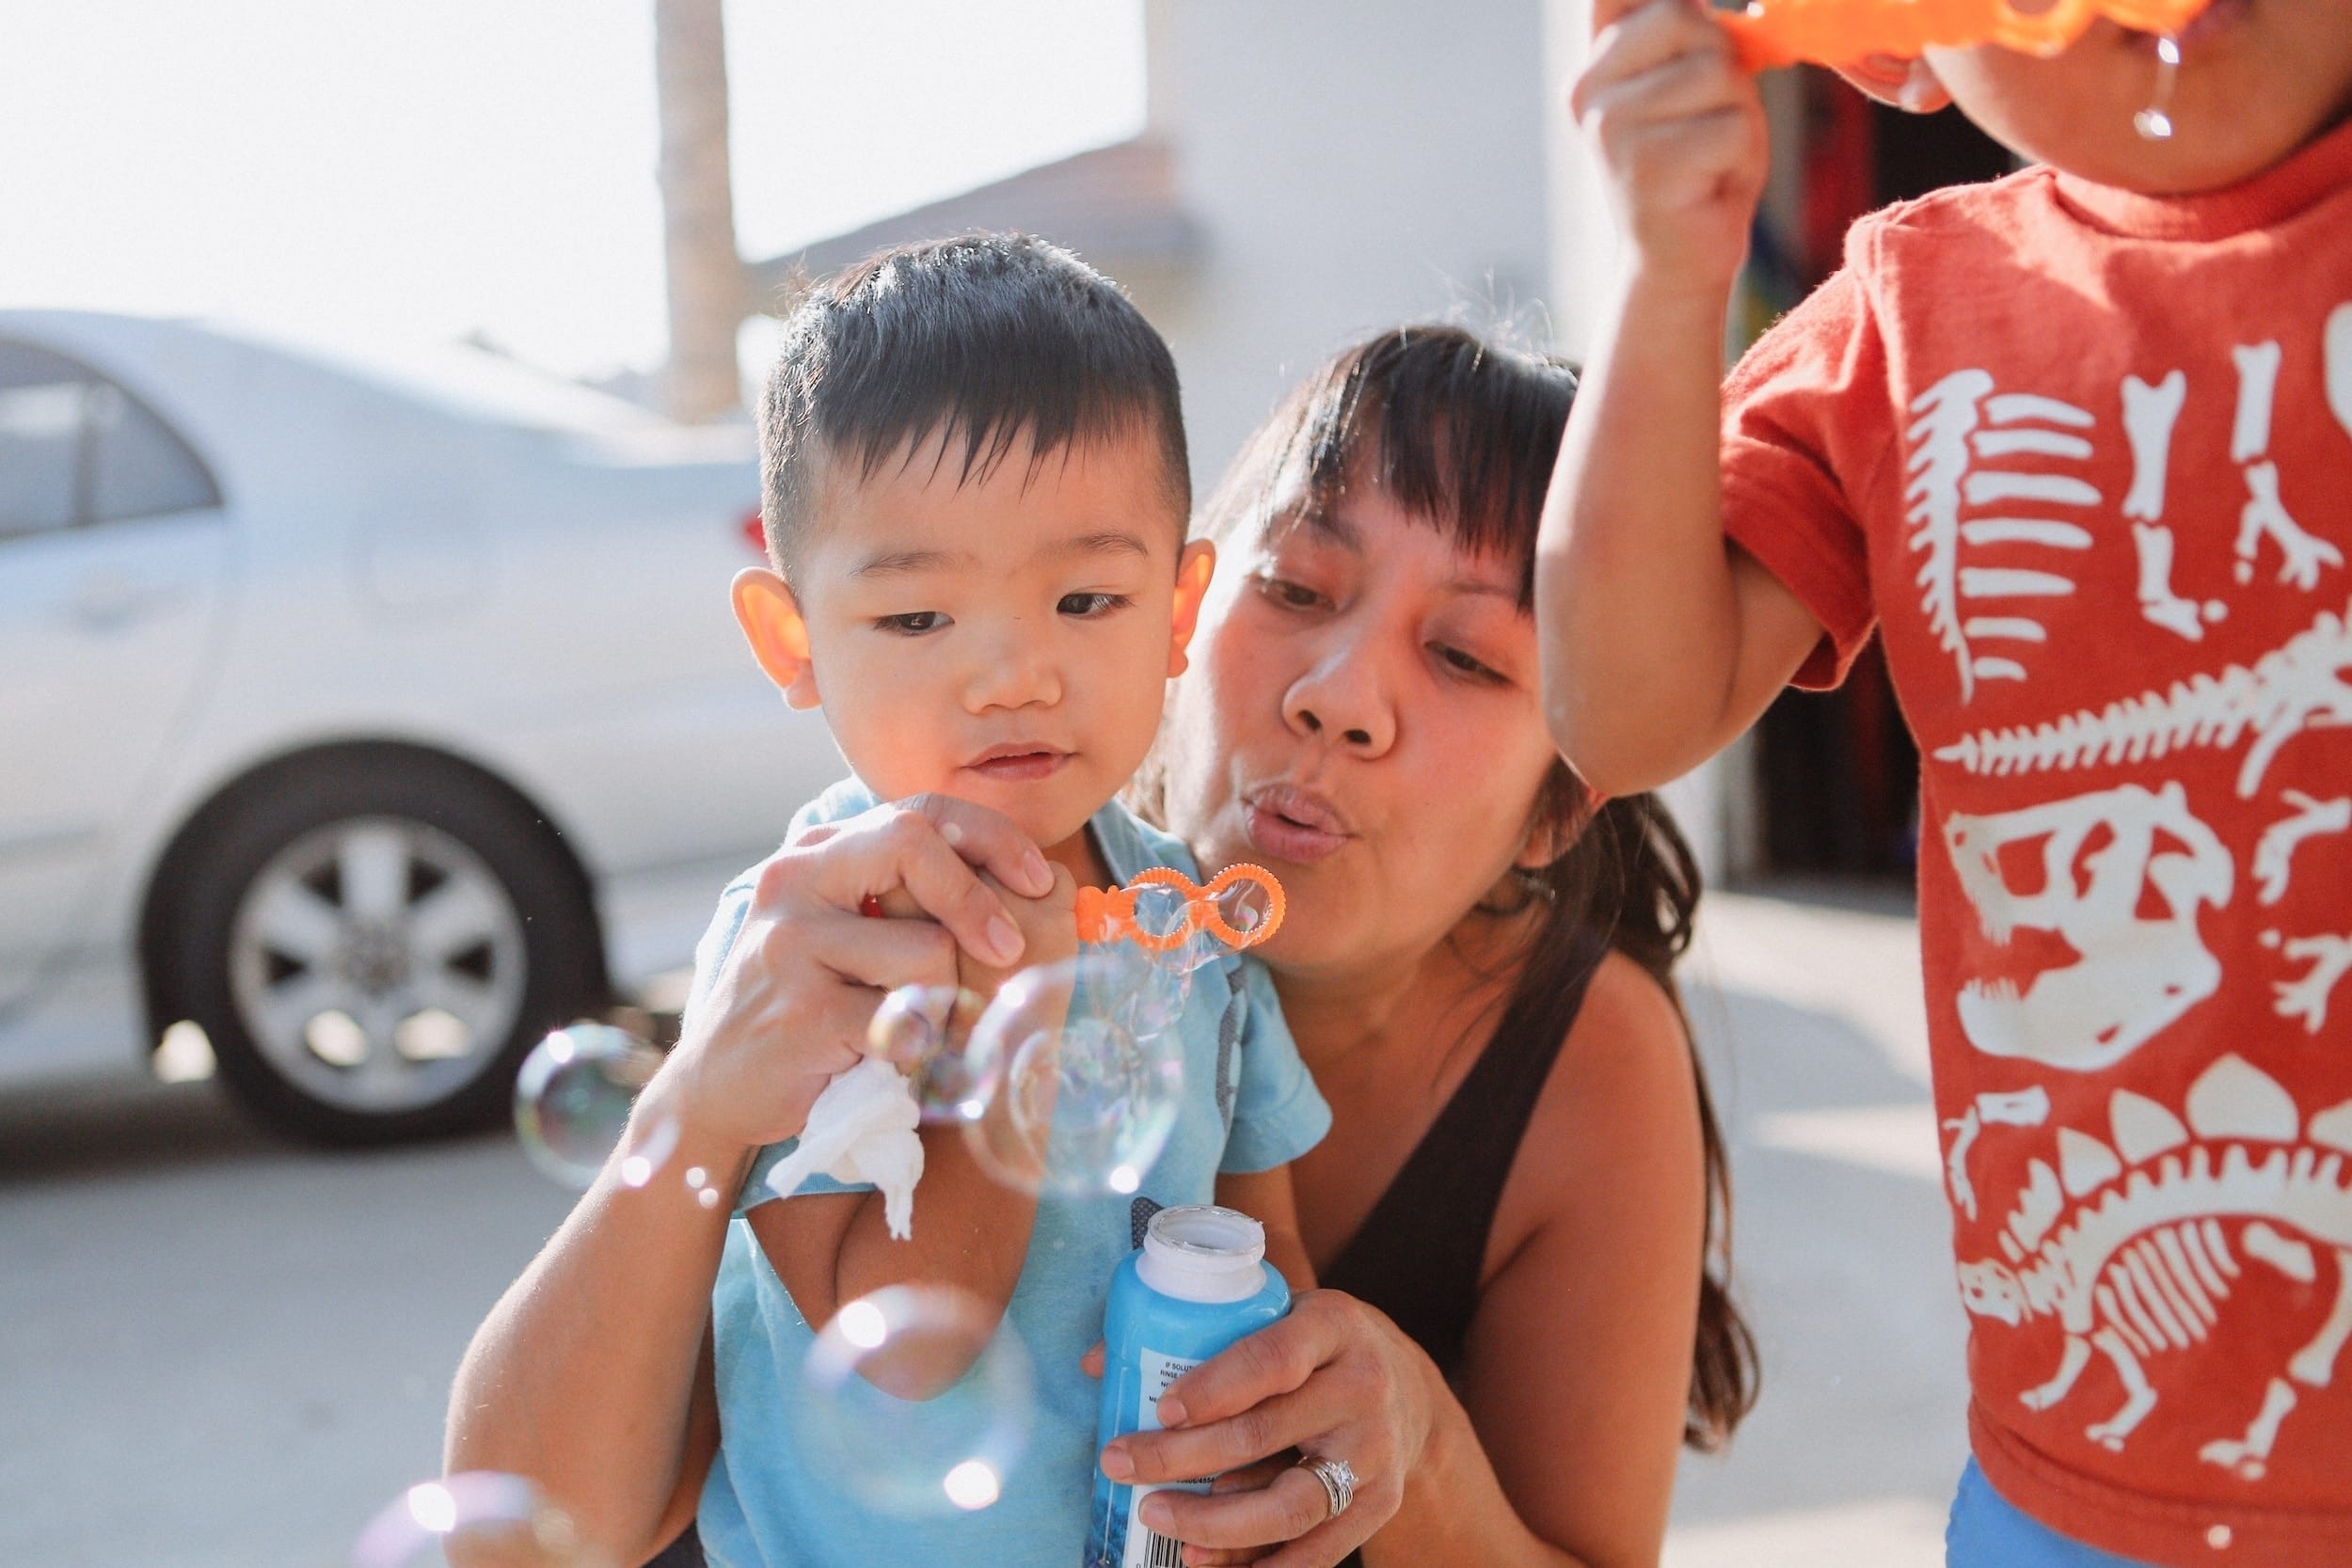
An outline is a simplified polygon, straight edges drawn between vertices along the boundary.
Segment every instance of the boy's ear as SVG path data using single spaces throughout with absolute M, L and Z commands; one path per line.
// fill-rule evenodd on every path
M 1187 649 L 1194 633 L 1216 563 L 1215 544 L 1205 539 L 1188 542 L 1179 559 L 1172 617 L 1168 677 L 1180 676 L 1188 666 Z
M 739 572 L 730 586 L 733 609 L 756 661 L 795 709 L 808 709 L 820 705 L 805 622 L 791 590 L 780 575 L 767 567 L 748 567 Z
M 1923 58 L 1874 53 L 1854 63 L 1837 68 L 1836 72 L 1852 86 L 1876 100 L 1912 113 L 1926 114 L 1938 111 L 1951 103 L 1950 95 L 1930 63 Z

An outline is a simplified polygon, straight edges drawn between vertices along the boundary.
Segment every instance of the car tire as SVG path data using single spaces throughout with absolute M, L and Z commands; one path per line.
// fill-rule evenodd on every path
M 264 1123 L 302 1139 L 334 1145 L 379 1144 L 487 1126 L 510 1114 L 513 1081 L 526 1053 L 545 1031 L 596 1008 L 605 999 L 599 934 L 583 875 L 551 830 L 504 786 L 455 762 L 370 749 L 286 764 L 232 795 L 164 865 L 149 952 L 161 1022 L 190 1018 L 207 1032 L 222 1083 Z

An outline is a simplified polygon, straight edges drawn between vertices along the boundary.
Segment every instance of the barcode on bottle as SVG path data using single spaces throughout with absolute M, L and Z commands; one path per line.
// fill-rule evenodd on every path
M 1183 1568 L 1182 1543 L 1146 1531 L 1145 1539 L 1146 1546 L 1145 1568 Z

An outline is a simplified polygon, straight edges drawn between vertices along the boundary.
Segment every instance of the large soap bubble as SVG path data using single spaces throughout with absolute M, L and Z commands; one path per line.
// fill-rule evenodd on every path
M 352 1568 L 613 1568 L 613 1564 L 581 1545 L 570 1518 L 521 1477 L 491 1472 L 467 1472 L 412 1485 L 368 1524 L 353 1547 Z
M 977 1161 L 997 1180 L 1025 1192 L 1072 1196 L 1136 1193 L 1175 1127 L 1184 1084 L 1181 1030 L 1173 1026 L 1137 1028 L 1139 1006 L 1156 1018 L 1163 1005 L 1136 1001 L 1139 972 L 1132 957 L 1109 950 L 1025 971 L 1006 981 L 975 1027 L 969 1046 L 975 1110 L 962 1117 L 966 1138 Z
M 519 1141 L 533 1164 L 559 1182 L 580 1191 L 590 1187 L 627 1132 L 634 1101 L 664 1059 L 660 1052 L 633 1035 L 609 1024 L 582 1022 L 550 1033 L 528 1055 L 515 1084 L 515 1117 Z M 673 1123 L 644 1129 L 621 1163 L 619 1175 L 626 1185 L 644 1187 L 675 1149 L 678 1132 Z
M 1027 1442 L 1035 1417 L 1034 1375 L 1029 1357 L 1018 1336 L 969 1292 L 942 1286 L 892 1286 L 844 1305 L 815 1339 L 803 1365 L 803 1387 L 788 1410 L 801 1459 L 832 1485 L 870 1510 L 903 1516 L 947 1515 L 984 1509 L 998 1500 Z

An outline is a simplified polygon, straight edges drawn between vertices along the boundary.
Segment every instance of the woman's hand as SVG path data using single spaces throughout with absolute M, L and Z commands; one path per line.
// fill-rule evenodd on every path
M 1009 905 L 979 876 L 981 870 L 1025 901 L 1055 892 L 1056 878 L 1037 847 L 1004 816 L 946 796 L 925 796 L 810 830 L 763 863 L 743 925 L 688 1021 L 688 1031 L 663 1069 L 665 1108 L 707 1141 L 748 1149 L 798 1134 L 809 1107 L 833 1076 L 856 1063 L 881 995 L 902 985 L 954 986 L 960 950 L 993 970 L 1019 963 L 1027 944 Z M 860 902 L 899 891 L 928 920 L 873 920 L 860 914 Z
M 1253 1560 L 1247 1548 L 1285 1544 L 1261 1560 L 1269 1568 L 1331 1568 L 1395 1514 L 1432 1431 L 1438 1375 L 1423 1352 L 1378 1310 L 1341 1292 L 1324 1290 L 1302 1294 L 1283 1320 L 1249 1337 L 1177 1381 L 1159 1404 L 1164 1431 L 1124 1434 L 1104 1449 L 1102 1467 L 1116 1481 L 1149 1484 L 1238 1471 L 1295 1449 L 1304 1459 L 1343 1460 L 1357 1478 L 1353 1502 L 1344 1513 L 1332 1517 L 1323 1483 L 1302 1467 L 1287 1465 L 1264 1486 L 1203 1497 L 1178 1492 L 1157 1492 L 1142 1504 L 1142 1521 L 1155 1531 L 1216 1552 L 1186 1552 L 1188 1564 Z

